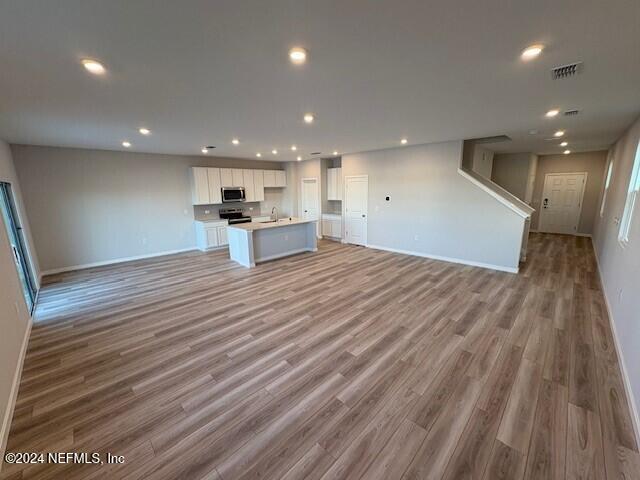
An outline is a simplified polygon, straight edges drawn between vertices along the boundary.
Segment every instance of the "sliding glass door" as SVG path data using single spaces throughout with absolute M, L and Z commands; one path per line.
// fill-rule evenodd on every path
M 33 310 L 37 288 L 30 265 L 30 261 L 22 227 L 17 212 L 13 195 L 10 184 L 5 182 L 0 182 L 0 209 L 3 221 L 6 228 L 12 253 L 16 266 L 18 275 L 23 291 L 26 304 L 30 313 Z

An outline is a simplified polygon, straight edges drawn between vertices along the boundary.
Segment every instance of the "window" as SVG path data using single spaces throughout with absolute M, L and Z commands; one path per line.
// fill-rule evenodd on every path
M 628 243 L 634 211 L 639 193 L 640 187 L 640 142 L 639 142 L 636 153 L 628 190 L 627 197 L 621 222 L 619 237 L 620 242 L 624 244 Z
M 610 184 L 611 180 L 614 159 L 612 154 L 610 154 L 610 159 L 608 165 L 605 182 L 603 195 L 601 205 L 600 213 L 600 217 L 603 217 L 604 213 L 605 205 Z
M 22 287 L 25 300 L 29 313 L 33 310 L 37 287 L 34 278 L 30 265 L 29 253 L 26 246 L 23 236 L 23 231 L 19 219 L 10 183 L 0 182 L 0 217 L 4 222 L 7 232 L 19 279 Z

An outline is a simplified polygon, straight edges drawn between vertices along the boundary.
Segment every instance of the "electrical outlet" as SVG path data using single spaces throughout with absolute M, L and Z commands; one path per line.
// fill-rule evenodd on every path
M 288 235 L 285 235 L 284 238 L 285 241 L 289 240 L 288 239 Z
M 253 207 L 249 207 L 249 211 L 253 211 L 255 209 Z
M 142 245 L 146 245 L 147 244 L 147 240 L 146 237 L 143 237 L 142 240 Z
M 210 214 L 210 210 L 205 210 L 204 213 L 206 214 Z
M 622 301 L 623 295 L 623 289 L 621 289 L 623 288 L 619 289 L 618 296 L 618 302 L 620 303 Z
M 415 235 L 414 238 L 415 241 L 418 241 L 419 240 L 419 236 L 417 235 Z

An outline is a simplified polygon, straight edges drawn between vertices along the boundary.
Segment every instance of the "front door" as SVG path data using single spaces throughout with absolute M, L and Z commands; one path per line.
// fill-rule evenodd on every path
M 345 177 L 345 238 L 347 243 L 367 246 L 367 240 L 368 195 L 368 177 L 364 175 Z
M 539 231 L 550 233 L 577 234 L 587 173 L 554 174 L 546 174 L 540 212 Z

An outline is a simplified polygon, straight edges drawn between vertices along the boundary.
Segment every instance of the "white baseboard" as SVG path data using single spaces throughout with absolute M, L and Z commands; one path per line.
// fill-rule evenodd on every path
M 447 262 L 467 265 L 512 273 L 518 273 L 519 269 L 518 267 L 509 267 L 483 263 L 449 257 L 427 254 L 420 252 L 411 251 L 369 244 L 367 247 L 369 248 L 403 254 L 421 257 Z
M 640 416 L 636 404 L 629 376 L 626 367 L 619 342 L 619 337 L 616 328 L 612 313 L 612 309 L 604 287 L 604 281 L 594 241 L 593 246 L 597 266 L 608 316 L 614 340 L 614 344 L 616 352 L 622 372 L 623 380 L 627 402 L 631 409 L 632 422 L 637 444 L 640 445 Z
M 582 237 L 587 237 L 592 238 L 592 234 L 582 233 L 573 233 L 571 234 L 559 234 L 562 235 L 570 235 Z M 549 233 L 547 232 L 541 232 L 538 230 L 531 230 L 528 232 L 533 233 Z
M 186 248 L 141 255 L 114 259 L 70 266 L 46 270 L 41 273 L 41 277 L 47 275 L 90 268 L 115 264 L 132 261 L 168 255 L 197 250 L 199 249 L 195 246 Z
M 32 319 L 30 318 L 23 340 L 16 370 L 14 376 L 9 401 L 2 423 L 2 428 L 0 431 L 0 458 L 4 458 L 5 450 L 12 419 L 21 379 L 21 376 L 32 326 Z

